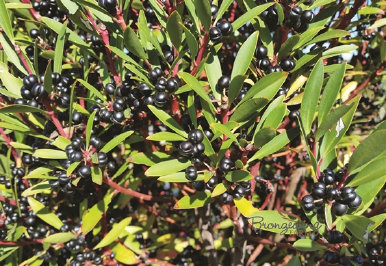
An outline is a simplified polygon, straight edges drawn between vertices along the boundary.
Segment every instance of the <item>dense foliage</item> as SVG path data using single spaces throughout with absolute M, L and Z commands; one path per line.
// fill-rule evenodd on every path
M 305 0 L 301 1 L 237 0 L 210 1 L 206 0 L 39 0 L 0 0 L 0 265 L 260 265 L 267 262 L 273 265 L 384 265 L 386 240 L 383 224 L 385 218 L 386 144 L 385 63 L 386 55 L 384 2 L 357 0 Z

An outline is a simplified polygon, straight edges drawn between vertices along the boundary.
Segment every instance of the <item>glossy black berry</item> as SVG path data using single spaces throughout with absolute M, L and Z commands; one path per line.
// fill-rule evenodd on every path
M 349 208 L 354 209 L 356 209 L 361 205 L 362 201 L 361 197 L 360 196 L 356 194 L 355 198 L 351 201 L 348 204 Z
M 257 65 L 258 63 L 258 67 L 264 71 L 267 71 L 271 66 L 271 64 L 269 60 L 267 59 L 269 58 L 266 58 L 258 60 Z
M 114 112 L 112 117 L 112 121 L 116 123 L 120 123 L 125 119 L 124 114 L 123 112 Z
M 230 83 L 230 77 L 228 76 L 223 76 L 218 80 L 217 85 L 218 89 L 222 90 L 223 89 L 227 89 L 229 87 Z
M 166 89 L 167 91 L 172 92 L 176 91 L 177 90 L 179 86 L 179 82 L 177 78 L 171 77 L 171 78 L 167 80 Z
M 192 143 L 189 141 L 183 141 L 185 142 L 181 142 L 179 146 L 179 151 L 181 155 L 185 156 L 189 156 L 193 154 L 193 147 L 194 147 Z
M 335 176 L 334 172 L 330 169 L 326 169 L 323 171 L 322 178 L 322 182 L 326 184 L 326 185 L 330 185 L 334 183 L 335 181 Z
M 155 86 L 155 89 L 158 91 L 165 91 L 166 89 L 167 83 L 166 79 L 162 78 L 160 78 L 157 82 Z
M 223 36 L 225 36 L 231 34 L 233 32 L 233 28 L 231 23 L 228 21 L 222 21 L 220 22 L 219 22 L 217 26 L 220 30 Z
M 39 33 L 38 29 L 31 29 L 30 31 L 30 35 L 32 39 L 36 39 L 39 35 Z
M 156 106 L 161 108 L 165 106 L 167 104 L 168 100 L 168 94 L 166 92 L 160 91 L 155 94 L 153 99 L 154 103 Z
M 217 27 L 212 27 L 209 32 L 210 40 L 214 42 L 220 42 L 222 40 L 223 36 L 220 29 Z
M 108 93 L 106 94 L 113 95 L 115 91 L 115 85 L 112 83 L 107 83 L 105 87 L 105 91 Z
M 301 201 L 302 205 L 305 210 L 306 211 L 310 211 L 314 209 L 315 207 L 314 203 L 314 199 L 311 195 L 307 195 L 303 197 Z
M 303 12 L 301 16 L 302 23 L 303 22 L 308 23 L 312 22 L 312 21 L 314 17 L 314 13 L 312 11 L 308 10 L 307 10 Z
M 211 13 L 213 17 L 216 17 L 217 15 L 218 10 L 218 6 L 212 4 L 211 7 Z
M 187 179 L 191 181 L 195 181 L 197 178 L 197 171 L 195 167 L 193 166 L 189 166 L 185 171 L 185 176 Z
M 214 188 L 218 183 L 218 178 L 216 176 L 212 176 L 214 177 L 210 178 L 206 184 L 206 186 L 209 190 L 213 190 Z
M 86 178 L 91 176 L 91 170 L 90 166 L 86 165 L 81 166 L 78 170 L 78 172 L 77 172 L 80 177 Z
M 340 195 L 340 190 L 338 188 L 332 187 L 327 189 L 326 194 L 327 199 L 331 200 L 335 200 L 339 199 Z
M 36 75 L 31 74 L 29 75 L 24 77 L 23 80 L 23 84 L 27 89 L 31 89 L 33 86 L 34 85 L 38 83 L 38 79 Z
M 348 207 L 346 204 L 340 202 L 336 202 L 333 204 L 332 211 L 336 216 L 341 216 L 347 213 Z
M 203 136 L 204 138 L 203 132 L 199 129 L 195 129 L 191 131 L 190 131 L 188 135 L 188 137 L 189 141 L 193 143 L 194 144 L 201 143 L 203 140 Z
M 198 143 L 194 145 L 193 150 L 194 156 L 198 156 L 202 154 L 205 150 L 205 147 L 203 143 Z
M 289 16 L 291 20 L 293 19 L 300 18 L 303 12 L 303 10 L 299 7 L 296 7 L 292 8 L 289 14 Z
M 228 171 L 232 170 L 232 169 L 235 165 L 235 164 L 231 159 L 224 157 L 220 162 L 219 169 L 224 172 L 228 172 Z
M 342 233 L 338 231 L 329 231 L 328 240 L 329 243 L 335 244 L 343 242 L 343 240 L 344 238 Z
M 285 71 L 290 71 L 295 68 L 295 62 L 293 60 L 289 59 L 286 59 L 282 60 L 280 64 L 281 68 Z
M 267 57 L 268 50 L 267 47 L 263 46 L 264 45 L 261 45 L 257 46 L 257 47 L 255 51 L 255 55 L 257 59 L 263 59 Z

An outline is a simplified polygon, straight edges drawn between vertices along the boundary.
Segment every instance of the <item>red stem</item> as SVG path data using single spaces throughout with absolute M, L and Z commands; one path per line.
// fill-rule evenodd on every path
M 14 43 L 14 48 L 19 58 L 23 64 L 29 74 L 33 74 L 33 72 L 28 64 L 26 60 L 21 52 L 21 50 L 19 46 L 15 44 Z
M 29 12 L 35 21 L 40 21 L 41 19 L 41 18 L 40 14 L 37 13 L 35 9 L 31 8 L 27 10 L 29 10 Z M 32 3 L 28 0 L 21 0 L 21 2 L 26 4 L 30 4 Z
M 0 246 L 23 246 L 27 245 L 42 244 L 43 242 L 43 240 L 41 239 L 35 239 L 37 240 L 25 241 L 0 241 Z
M 128 195 L 147 201 L 169 202 L 171 202 L 171 199 L 166 198 L 162 198 L 144 194 L 142 193 L 140 193 L 131 189 L 124 188 L 119 185 L 109 178 L 103 178 L 103 182 L 113 188 L 117 190 L 119 192 Z
M 15 149 L 10 143 L 14 141 L 6 135 L 3 129 L 3 128 L 0 127 L 0 133 L 9 147 L 11 148 L 11 152 L 13 156 L 16 163 L 19 164 L 17 163 L 21 160 L 20 159 Z
M 203 57 L 205 51 L 207 50 L 206 47 L 209 41 L 209 34 L 207 33 L 205 33 L 204 38 L 202 41 L 200 49 L 198 53 L 197 58 L 194 63 L 194 67 L 191 73 L 191 75 L 193 75 L 194 76 L 198 70 L 198 68 Z
M 51 107 L 47 99 L 43 99 L 43 105 L 44 105 L 51 120 L 54 124 L 58 130 L 61 136 L 65 137 L 65 138 L 69 139 L 62 126 L 59 120 L 56 116 L 54 111 Z

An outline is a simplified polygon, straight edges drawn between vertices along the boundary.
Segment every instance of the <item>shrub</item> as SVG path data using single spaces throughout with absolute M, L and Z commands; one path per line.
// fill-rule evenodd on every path
M 350 1 L 314 0 L 284 1 L 132 0 L 49 0 L 31 1 L 0 0 L 0 74 L 1 86 L 0 117 L 0 260 L 6 265 L 111 265 L 121 264 L 198 265 L 258 265 L 268 262 L 274 265 L 326 264 L 355 265 L 366 263 L 383 266 L 385 257 L 384 222 L 385 216 L 384 187 L 386 175 L 386 138 L 384 72 L 386 53 L 384 35 L 384 3 L 360 0 Z

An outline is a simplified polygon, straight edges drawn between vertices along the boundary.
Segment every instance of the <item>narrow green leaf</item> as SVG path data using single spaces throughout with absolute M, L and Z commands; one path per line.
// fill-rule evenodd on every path
M 146 138 L 147 140 L 158 141 L 184 141 L 187 139 L 177 134 L 169 132 L 159 132 L 151 135 Z
M 187 44 L 190 51 L 191 58 L 195 58 L 198 52 L 198 43 L 196 38 L 191 32 L 188 28 L 187 28 L 181 23 L 180 22 L 180 26 L 183 30 L 185 34 Z
M 62 233 L 57 233 L 50 235 L 47 237 L 43 239 L 43 243 L 56 244 L 65 243 L 73 239 L 76 239 L 77 237 L 76 235 L 70 232 L 60 232 Z
M 148 107 L 155 116 L 165 125 L 171 129 L 178 134 L 186 138 L 187 138 L 188 135 L 187 134 L 181 127 L 169 114 L 162 110 L 157 108 L 157 107 L 150 105 Z
M 102 183 L 102 172 L 100 168 L 98 167 L 100 166 L 93 166 L 92 169 L 92 173 L 91 171 L 92 177 L 92 181 L 96 184 L 101 185 Z
M 318 32 L 324 28 L 324 26 L 318 26 L 320 27 L 316 27 L 310 28 L 300 35 L 299 41 L 297 43 L 293 49 L 295 50 L 301 48 L 305 46 L 307 42 L 309 42 L 313 37 L 317 35 Z
M 229 186 L 230 185 L 225 185 L 224 183 L 220 183 L 216 185 L 211 194 L 211 196 L 212 198 L 220 195 L 227 191 L 227 190 Z
M 13 104 L 15 105 L 10 105 L 0 108 L 0 113 L 25 113 L 29 112 L 34 113 L 32 112 L 37 112 L 45 114 L 45 111 L 41 109 L 27 105 L 23 105 Z
M 327 248 L 317 242 L 310 239 L 300 239 L 296 241 L 295 241 L 293 245 L 297 250 L 309 252 L 312 251 L 319 251 Z
M 366 6 L 359 9 L 358 14 L 362 15 L 379 14 L 384 14 L 383 10 L 377 7 L 370 6 Z
M 246 80 L 246 75 L 236 75 L 231 81 L 228 92 L 228 106 L 230 106 L 239 94 L 241 90 L 244 83 L 245 78 Z
M 212 111 L 213 113 L 214 111 L 214 107 L 212 102 L 208 95 L 208 94 L 195 77 L 188 73 L 184 72 L 180 72 L 179 75 L 186 83 L 189 87 L 197 93 L 209 106 Z
M 43 81 L 45 91 L 49 94 L 51 93 L 53 88 L 52 85 L 52 62 L 51 59 L 47 65 L 46 70 L 44 74 L 44 83 Z M 60 73 L 59 71 L 58 73 Z
M 96 88 L 86 81 L 82 79 L 77 79 L 77 81 L 87 88 L 90 92 L 90 93 L 95 95 L 96 96 L 104 102 L 107 103 L 106 97 L 98 90 Z
M 377 178 L 360 185 L 355 189 L 355 191 L 362 199 L 362 203 L 358 209 L 353 212 L 353 214 L 358 215 L 360 215 L 366 211 L 368 211 L 369 208 L 375 199 L 377 194 L 381 191 L 385 184 L 386 180 L 385 178 Z
M 23 191 L 21 195 L 25 197 L 25 196 L 29 196 L 38 194 L 51 194 L 52 190 L 51 191 L 51 187 L 48 181 L 43 181 L 32 186 Z
M 67 156 L 65 152 L 60 150 L 48 149 L 37 149 L 32 156 L 47 159 L 67 159 Z
M 189 116 L 191 120 L 194 127 L 197 128 L 197 118 L 196 109 L 194 101 L 194 93 L 195 92 L 191 91 L 188 93 L 187 104 Z
M 97 110 L 95 110 L 89 117 L 87 122 L 86 131 L 86 148 L 90 147 L 89 146 L 91 136 L 91 132 L 93 127 L 94 120 Z
M 115 254 L 115 259 L 120 262 L 124 264 L 129 265 L 137 264 L 140 262 L 137 258 L 136 254 L 134 252 L 127 248 L 123 245 L 119 243 L 118 243 L 111 249 Z
M 130 223 L 132 219 L 131 217 L 128 217 L 124 219 L 117 224 L 113 225 L 112 229 L 106 234 L 103 238 L 94 248 L 94 249 L 98 249 L 106 246 L 109 245 L 115 241 L 124 230 L 125 227 L 130 224 Z
M 181 45 L 182 35 L 183 30 L 180 25 L 182 22 L 181 18 L 177 10 L 174 10 L 170 15 L 168 19 L 166 29 L 169 35 L 170 39 L 172 43 L 176 48 L 178 51 Z
M 357 173 L 354 177 L 349 183 L 348 186 L 358 186 L 379 178 L 386 178 L 386 167 L 385 160 L 386 162 L 386 157 L 382 156 L 379 157 L 371 162 Z
M 371 232 L 377 228 L 379 226 L 383 224 L 383 223 L 386 218 L 386 213 L 382 213 L 382 214 L 377 215 L 370 218 L 370 220 L 374 223 L 370 225 L 368 229 L 369 231 L 370 232 Z
M 62 150 L 65 150 L 66 147 L 71 144 L 71 140 L 65 138 L 61 136 L 58 136 L 54 142 L 51 144 Z
M 349 163 L 348 168 L 348 172 L 351 172 L 356 169 L 366 164 L 374 159 L 386 150 L 386 129 L 382 129 L 374 132 L 369 136 L 356 148 L 351 157 Z
M 190 196 L 185 196 L 180 199 L 175 205 L 174 208 L 177 209 L 189 209 L 198 208 L 203 206 L 208 203 L 209 203 L 213 200 L 211 197 L 211 193 L 207 192 L 200 191 Z
M 2 47 L 2 49 L 5 53 L 8 61 L 12 62 L 16 68 L 20 71 L 25 75 L 28 75 L 28 73 L 18 56 L 15 50 L 14 44 L 11 41 L 7 36 L 0 32 L 0 43 Z
M 259 5 L 249 10 L 245 13 L 236 19 L 232 24 L 234 31 L 238 30 L 241 27 L 248 22 L 251 21 L 259 15 L 265 10 L 274 4 L 274 2 L 270 2 L 272 3 L 268 3 L 260 5 Z
M 221 20 L 222 15 L 227 11 L 229 7 L 233 2 L 233 0 L 224 0 L 220 2 L 222 3 L 221 4 L 218 10 L 216 18 L 213 24 L 216 25 L 217 22 L 220 18 Z
M 185 172 L 177 172 L 172 174 L 161 176 L 157 179 L 158 181 L 167 182 L 172 182 L 183 183 L 192 182 L 185 177 Z M 202 174 L 198 174 L 197 179 L 194 181 L 200 181 L 204 180 L 204 175 Z
M 295 72 L 300 69 L 302 69 L 302 67 L 306 65 L 310 65 L 314 63 L 314 59 L 315 60 L 321 56 L 321 50 L 313 50 L 306 54 L 305 54 L 299 58 L 296 62 L 296 65 L 294 69 L 290 71 L 291 73 Z
M 130 136 L 135 132 L 133 131 L 126 131 L 117 136 L 112 139 L 107 143 L 104 146 L 100 151 L 101 152 L 107 153 L 116 147 L 117 145 L 122 144 L 123 144 L 124 140 Z
M 193 0 L 195 7 L 196 14 L 205 30 L 208 31 L 211 23 L 211 8 L 210 4 L 208 0 Z
M 293 49 L 298 42 L 300 38 L 299 35 L 293 35 L 285 41 L 283 45 L 281 46 L 279 51 L 277 60 L 280 61 L 288 55 Z
M 318 112 L 318 121 L 319 127 L 326 118 L 330 110 L 334 104 L 337 96 L 340 90 L 342 84 L 345 71 L 345 68 L 346 64 L 340 64 L 340 65 L 339 69 L 332 74 L 329 79 L 323 92 Z
M 14 37 L 12 25 L 10 17 L 8 12 L 8 8 L 6 6 L 5 0 L 0 0 L 0 25 L 5 33 L 11 41 L 13 41 Z
M 231 132 L 231 131 L 226 125 L 218 123 L 212 123 L 211 125 L 210 123 L 210 128 L 216 132 L 220 132 L 222 134 L 226 136 L 233 141 L 237 143 L 238 143 L 238 141 L 236 135 Z
M 259 111 L 270 101 L 266 98 L 254 98 L 246 101 L 236 107 L 236 109 L 233 114 L 230 118 L 230 121 L 243 122 L 247 121 L 259 113 Z
M 276 130 L 270 127 L 264 127 L 260 129 L 254 134 L 253 141 L 253 142 L 256 148 L 260 148 L 261 147 L 273 139 L 276 135 Z
M 253 57 L 257 42 L 258 36 L 258 30 L 248 37 L 248 38 L 242 45 L 239 50 L 236 56 L 232 70 L 231 77 L 232 81 L 234 77 L 238 75 L 244 75 L 248 69 Z
M 54 72 L 61 73 L 62 69 L 62 62 L 63 58 L 64 46 L 66 38 L 66 30 L 68 21 L 66 21 L 61 27 L 61 28 L 56 41 L 55 51 L 54 66 Z
M 213 94 L 217 100 L 221 100 L 221 93 L 217 92 L 216 88 L 218 80 L 220 79 L 222 75 L 222 71 L 220 62 L 218 56 L 214 47 L 210 47 L 209 54 L 208 58 L 205 63 L 205 69 L 210 86 L 211 90 Z
M 317 106 L 319 97 L 323 82 L 323 73 L 324 75 L 323 67 L 323 63 L 320 59 L 313 69 L 307 82 L 304 93 L 303 99 L 301 104 L 300 117 L 302 121 L 306 136 L 310 133 L 313 120 L 314 120 L 314 116 Z
M 318 128 L 315 136 L 316 140 L 320 139 L 329 129 L 333 128 L 340 119 L 350 110 L 353 105 L 354 104 L 349 104 L 351 105 L 342 105 L 337 108 L 333 110 L 328 114 L 328 118 L 325 119 Z
M 59 230 L 63 224 L 61 220 L 53 213 L 52 213 L 40 202 L 31 197 L 28 197 L 28 202 L 33 212 L 42 220 L 48 224 Z
M 233 170 L 235 171 L 228 172 L 225 177 L 229 182 L 238 182 L 251 180 L 253 177 L 248 171 L 240 170 Z
M 0 78 L 2 83 L 10 93 L 14 94 L 16 97 L 21 98 L 20 89 L 21 88 L 23 84 L 21 79 L 20 78 L 16 78 L 15 76 L 8 72 L 9 68 L 5 63 L 1 62 L 0 63 Z
M 386 24 L 386 18 L 381 18 L 383 19 L 380 19 L 374 22 L 375 23 L 368 28 L 371 29 L 372 29 L 385 26 Z
M 171 160 L 163 161 L 153 165 L 149 168 L 147 170 L 145 173 L 146 176 L 162 176 L 171 174 L 176 173 L 187 168 L 187 167 L 191 165 L 191 163 L 189 160 L 181 161 L 183 160 L 173 159 Z
M 368 242 L 369 232 L 368 227 L 373 224 L 373 221 L 368 218 L 363 216 L 349 215 L 345 215 L 340 218 L 344 221 L 347 229 L 358 239 L 363 241 Z
M 255 208 L 253 205 L 252 201 L 247 200 L 247 199 L 243 197 L 240 199 L 234 199 L 234 201 L 235 205 L 242 215 L 246 217 L 250 217 L 254 215 L 255 213 L 259 212 L 259 209 Z
M 267 143 L 248 160 L 248 163 L 252 162 L 252 161 L 261 159 L 266 156 L 275 153 L 286 145 L 299 134 L 299 128 L 292 128 L 280 134 Z
M 103 199 L 89 209 L 83 214 L 82 221 L 82 231 L 83 235 L 85 235 L 93 229 L 98 223 L 102 217 L 103 213 L 107 211 L 109 205 L 114 195 L 115 194 L 109 193 L 105 195 Z
M 142 59 L 145 60 L 147 59 L 147 56 L 135 32 L 129 27 L 127 27 L 124 32 L 124 41 L 126 46 L 129 51 L 130 52 Z
M 349 33 L 348 31 L 337 29 L 329 29 L 329 30 L 317 36 L 309 42 L 308 41 L 307 45 L 333 39 L 336 38 L 342 37 L 348 35 Z
M 146 154 L 141 152 L 139 152 L 129 157 L 129 161 L 136 164 L 143 164 L 149 166 L 151 166 L 162 161 L 165 161 L 171 159 L 171 156 L 165 153 L 159 152 L 154 152 L 150 154 Z
M 337 46 L 327 50 L 328 51 L 323 52 L 323 58 L 327 58 L 332 57 L 338 55 L 340 55 L 344 53 L 348 53 L 353 51 L 359 48 L 355 45 L 340 45 L 342 46 Z

